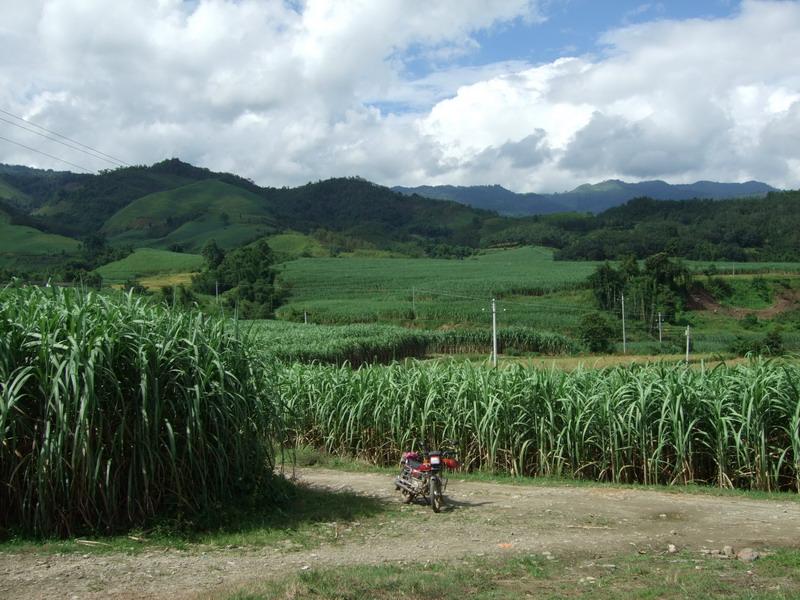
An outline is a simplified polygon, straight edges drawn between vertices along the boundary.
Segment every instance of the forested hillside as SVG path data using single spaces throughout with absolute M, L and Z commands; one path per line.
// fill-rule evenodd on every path
M 102 257 L 123 256 L 134 248 L 143 247 L 197 253 L 211 238 L 226 250 L 242 246 L 267 236 L 294 232 L 305 235 L 309 246 L 326 256 L 347 252 L 380 252 L 394 255 L 462 258 L 482 248 L 528 245 L 555 247 L 558 260 L 604 260 L 633 255 L 642 258 L 664 251 L 672 255 L 696 260 L 783 261 L 800 260 L 800 192 L 770 192 L 766 197 L 726 200 L 658 200 L 638 198 L 594 216 L 584 211 L 511 218 L 456 202 L 403 194 L 357 177 L 329 179 L 293 188 L 264 188 L 233 174 L 214 172 L 173 159 L 151 165 L 121 168 L 91 176 L 0 165 L 0 201 L 6 229 L 4 263 L 29 270 L 68 261 L 80 242 L 83 248 L 109 246 L 78 267 L 85 269 L 100 266 Z M 27 261 L 31 248 L 29 241 L 17 248 L 14 240 L 34 240 L 38 232 L 66 236 L 48 239 L 36 261 Z M 602 195 L 623 182 L 607 182 L 598 186 L 583 186 L 575 191 Z M 709 184 L 709 193 L 720 190 L 719 184 Z M 29 228 L 15 231 L 10 236 L 10 226 Z
M 771 192 L 764 198 L 721 200 L 658 201 L 648 198 L 639 198 L 595 216 L 577 213 L 565 213 L 522 218 L 507 222 L 506 226 L 486 233 L 481 243 L 485 246 L 535 244 L 558 248 L 557 258 L 563 260 L 595 260 L 616 259 L 631 255 L 641 258 L 665 251 L 675 256 L 698 260 L 769 261 L 795 261 L 800 257 L 800 191 Z

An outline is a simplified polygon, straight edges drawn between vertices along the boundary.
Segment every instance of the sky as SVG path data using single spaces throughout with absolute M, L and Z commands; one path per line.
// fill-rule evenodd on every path
M 0 0 L 0 162 L 57 169 L 98 171 L 124 164 L 150 164 L 171 156 L 215 170 L 230 171 L 269 186 L 296 185 L 337 176 L 360 176 L 383 185 L 502 185 L 515 191 L 557 192 L 612 178 L 633 181 L 660 179 L 673 183 L 761 180 L 781 188 L 800 188 L 800 1 L 779 0 L 672 0 L 660 2 L 587 0 L 131 0 Z M 87 154 L 86 146 L 104 154 Z

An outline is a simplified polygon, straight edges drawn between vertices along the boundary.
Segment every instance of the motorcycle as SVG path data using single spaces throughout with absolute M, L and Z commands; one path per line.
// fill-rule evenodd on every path
M 401 492 L 404 503 L 409 503 L 419 497 L 423 498 L 436 513 L 440 512 L 444 504 L 444 492 L 447 486 L 447 469 L 452 470 L 458 468 L 458 462 L 446 452 L 435 450 L 425 450 L 421 453 L 415 452 L 407 452 L 403 453 L 400 463 L 401 470 L 395 481 L 395 489 Z

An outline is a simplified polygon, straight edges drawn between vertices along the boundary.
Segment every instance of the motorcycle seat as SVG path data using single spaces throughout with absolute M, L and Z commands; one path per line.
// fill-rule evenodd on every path
M 422 462 L 415 460 L 411 458 L 405 458 L 404 460 L 404 464 L 413 470 L 417 470 L 422 466 Z

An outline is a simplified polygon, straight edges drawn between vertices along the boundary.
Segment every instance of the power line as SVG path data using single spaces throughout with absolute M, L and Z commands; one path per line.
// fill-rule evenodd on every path
M 46 156 L 50 158 L 64 163 L 82 170 L 83 170 L 93 174 L 94 170 L 71 162 L 53 155 L 47 153 L 20 143 L 10 139 L 0 136 L 0 140 L 2 140 L 21 147 L 33 152 Z
M 14 114 L 6 110 L 0 108 L 0 113 L 10 116 L 48 133 L 78 145 L 110 159 L 125 166 L 131 166 L 124 161 L 71 138 L 32 122 L 24 118 Z
M 60 140 L 49 135 L 24 126 L 4 118 L 0 117 L 0 121 L 19 128 L 26 131 L 55 142 L 69 148 L 83 153 L 93 158 L 105 161 L 115 166 L 115 167 L 124 166 L 123 163 L 119 163 L 92 153 L 79 147 Z

